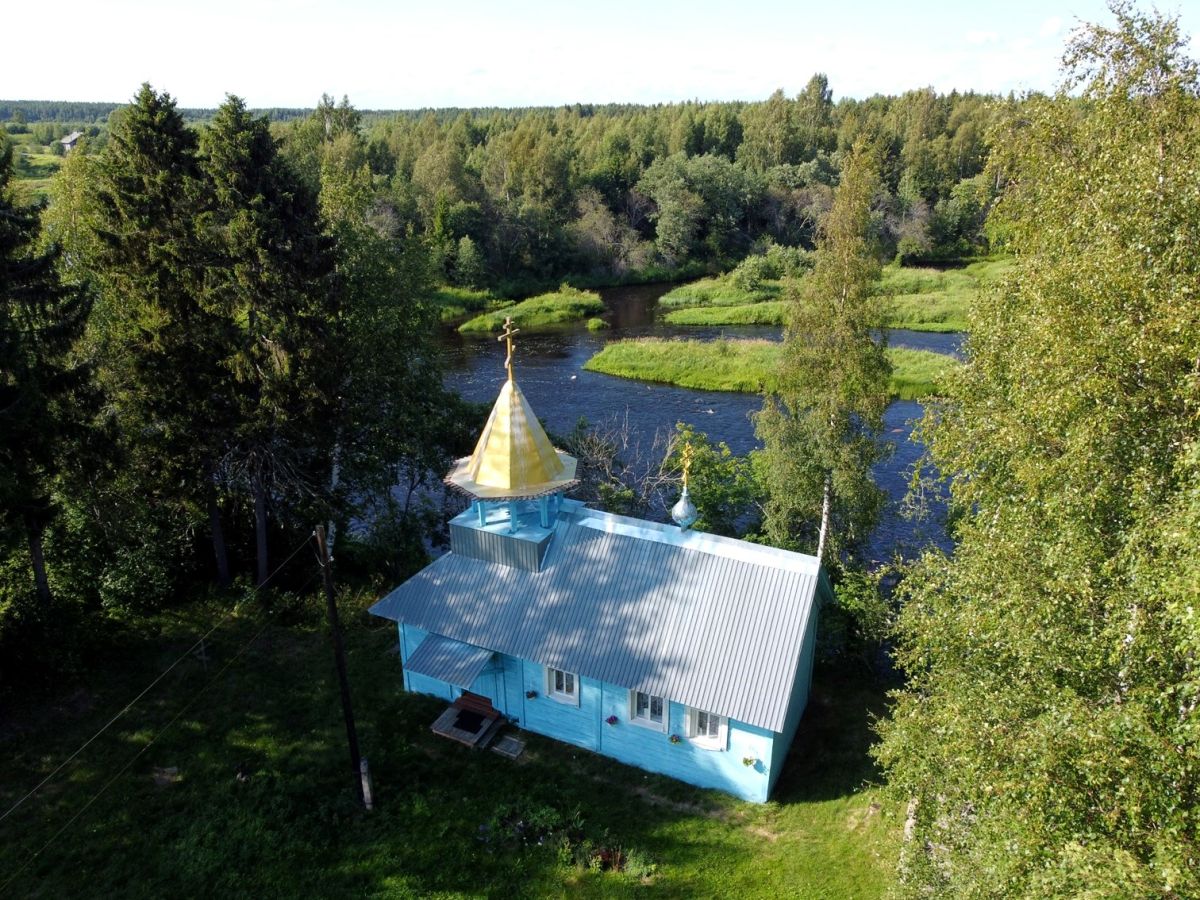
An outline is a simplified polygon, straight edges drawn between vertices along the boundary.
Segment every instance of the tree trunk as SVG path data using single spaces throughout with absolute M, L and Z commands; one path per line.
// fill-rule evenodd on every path
M 217 572 L 217 580 L 219 585 L 224 588 L 228 587 L 232 583 L 220 509 L 217 500 L 215 489 L 210 492 L 208 499 L 208 508 L 213 549 Z
M 257 559 L 257 583 L 260 587 L 267 580 L 269 572 L 267 517 L 267 499 L 265 485 L 261 474 L 256 474 L 253 480 L 255 522 Z
M 33 516 L 25 516 L 25 522 L 32 565 L 38 597 L 43 605 L 48 606 L 53 602 L 46 571 L 42 542 L 42 528 Z
M 339 484 L 340 474 L 340 446 L 335 444 L 332 456 L 330 486 L 330 496 L 333 497 Z M 333 553 L 336 534 L 336 523 L 332 518 L 327 521 L 327 549 L 331 557 Z
M 821 517 L 816 557 L 823 565 L 830 522 L 831 511 L 832 477 L 831 473 L 826 475 L 824 484 Z

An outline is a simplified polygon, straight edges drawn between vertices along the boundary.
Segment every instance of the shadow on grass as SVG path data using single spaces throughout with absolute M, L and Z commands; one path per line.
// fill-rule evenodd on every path
M 211 644 L 208 670 L 197 662 L 184 663 L 174 679 L 87 751 L 32 803 L 0 825 L 0 885 L 48 841 L 52 844 L 2 891 L 13 897 L 210 895 L 267 897 L 454 896 L 624 896 L 647 892 L 673 896 L 767 896 L 786 885 L 789 896 L 870 896 L 885 877 L 869 853 L 869 835 L 849 834 L 840 820 L 825 834 L 805 817 L 810 802 L 852 794 L 870 777 L 868 712 L 882 709 L 882 693 L 836 672 L 817 671 L 813 698 L 775 796 L 789 810 L 751 804 L 628 767 L 592 753 L 527 733 L 527 752 L 516 762 L 437 738 L 428 728 L 445 703 L 403 693 L 392 628 L 366 628 L 349 611 L 347 644 L 360 739 L 375 778 L 377 809 L 368 815 L 356 805 L 328 639 L 320 628 L 270 626 L 222 676 L 216 673 L 262 627 L 260 621 L 238 621 Z M 97 718 L 112 712 L 112 696 L 104 694 L 105 673 L 97 673 L 97 708 L 74 721 L 64 716 L 24 732 L 18 746 L 0 744 L 0 800 L 5 808 L 91 733 Z M 588 845 L 638 851 L 658 867 L 648 878 L 587 868 Z M 526 837 L 497 832 L 497 822 L 512 814 L 579 824 L 565 846 L 560 835 Z M 112 677 L 119 682 L 152 667 L 165 655 L 147 640 L 144 657 L 115 662 Z M 112 786 L 60 835 L 56 833 L 115 775 Z M 122 774 L 117 773 L 157 734 L 159 738 Z M 163 729 L 188 701 L 195 701 L 173 726 Z M 778 851 L 792 839 L 805 842 L 795 850 Z M 177 772 L 161 784 L 153 776 L 172 769 Z
M 886 685 L 866 673 L 863 666 L 847 661 L 836 665 L 819 666 L 814 672 L 810 698 L 773 796 L 779 803 L 799 803 L 828 800 L 857 793 L 867 784 L 878 784 L 882 775 L 868 751 L 876 739 L 872 724 L 887 713 Z

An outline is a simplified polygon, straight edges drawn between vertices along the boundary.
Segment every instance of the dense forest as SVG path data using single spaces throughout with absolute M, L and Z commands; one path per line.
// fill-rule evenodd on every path
M 435 292 L 446 285 L 524 297 L 550 286 L 669 280 L 756 266 L 783 280 L 787 313 L 778 383 L 756 420 L 763 451 L 741 460 L 692 433 L 702 526 L 819 554 L 835 576 L 839 606 L 822 614 L 874 651 L 886 643 L 905 676 L 876 752 L 895 799 L 909 810 L 898 888 L 909 896 L 1194 896 L 1200 893 L 1197 705 L 1198 379 L 1200 77 L 1175 20 L 1113 4 L 1116 26 L 1083 28 L 1066 48 L 1063 88 L 1053 96 L 999 97 L 923 90 L 834 103 L 827 78 L 815 74 L 796 97 L 778 91 L 763 102 L 365 113 L 325 96 L 313 111 L 253 113 L 239 97 L 188 118 L 167 93 L 144 84 L 129 105 L 6 103 L 0 151 L 0 676 L 5 690 L 44 688 L 80 677 L 102 659 L 113 630 L 204 596 L 229 604 L 268 583 L 280 594 L 306 586 L 273 577 L 318 520 L 331 524 L 342 576 L 393 582 L 422 562 L 444 519 L 437 484 L 450 458 L 469 450 L 481 413 L 443 388 Z M 934 550 L 887 573 L 898 589 L 886 595 L 855 555 L 882 503 L 870 469 L 881 458 L 889 365 L 882 345 L 878 282 L 882 261 L 952 264 L 1000 249 L 1014 264 L 970 310 L 966 360 L 919 426 L 928 451 L 913 493 L 939 479 L 950 489 L 953 554 Z M 19 191 L 35 141 L 47 146 L 72 126 L 86 135 L 54 168 L 45 205 Z M 596 437 L 570 436 L 586 465 Z
M 439 274 L 455 283 L 496 285 L 517 294 L 574 274 L 603 279 L 662 279 L 684 266 L 722 268 L 773 243 L 812 248 L 818 219 L 829 206 L 843 156 L 860 136 L 883 147 L 883 190 L 878 199 L 875 225 L 885 249 L 911 259 L 953 259 L 986 247 L 982 221 L 995 193 L 995 180 L 983 175 L 989 129 L 1013 100 L 921 89 L 896 96 L 834 102 L 827 78 L 817 75 L 793 98 L 780 91 L 759 103 L 690 103 L 650 107 L 578 105 L 553 109 L 476 110 L 367 114 L 325 96 L 315 112 L 296 117 L 291 110 L 264 111 L 272 124 L 284 154 L 315 190 L 325 158 L 334 153 L 340 167 L 369 168 L 377 218 L 402 233 L 410 224 L 435 246 Z M 35 129 L 47 145 L 79 119 L 70 104 L 22 113 L 18 129 Z M 205 124 L 214 113 L 206 110 L 176 111 L 186 120 Z

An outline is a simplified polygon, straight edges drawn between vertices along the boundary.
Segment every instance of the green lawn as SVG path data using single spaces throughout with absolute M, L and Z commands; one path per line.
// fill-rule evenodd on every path
M 621 377 L 672 384 L 697 389 L 756 393 L 766 389 L 774 389 L 782 348 L 781 343 L 764 340 L 667 340 L 656 337 L 611 342 L 585 364 L 585 369 Z M 940 380 L 948 368 L 957 364 L 951 357 L 933 352 L 889 347 L 887 354 L 894 368 L 890 386 L 892 395 L 901 399 L 915 399 L 937 393 Z
M 209 669 L 189 658 L 19 811 L 0 825 L 0 895 L 15 897 L 123 896 L 388 897 L 580 896 L 585 897 L 880 897 L 891 879 L 902 817 L 870 784 L 876 775 L 868 756 L 871 718 L 886 713 L 882 690 L 853 670 L 816 670 L 812 699 L 772 802 L 758 806 L 642 772 L 581 750 L 532 735 L 520 761 L 467 749 L 429 733 L 442 702 L 401 693 L 394 629 L 368 622 L 366 597 L 341 601 L 361 745 L 374 773 L 377 808 L 367 815 L 355 805 L 328 641 L 315 597 L 285 623 L 247 614 L 222 627 L 208 643 Z M 212 615 L 195 611 L 162 619 L 115 655 L 109 671 L 98 672 L 54 703 L 15 712 L 0 731 L 0 810 L 8 808 L 108 719 L 208 627 Z M 590 862 L 600 850 L 619 848 L 643 873 L 612 872 Z M 50 848 L 20 872 L 18 868 L 47 842 Z M 113 785 L 84 811 L 84 806 L 110 778 Z M 177 722 L 162 730 L 192 700 Z
M 604 311 L 604 305 L 598 294 L 575 289 L 564 284 L 558 291 L 534 297 L 511 306 L 475 317 L 462 324 L 458 329 L 464 333 L 494 333 L 502 330 L 505 318 L 511 316 L 515 325 L 527 331 L 546 329 L 592 317 Z

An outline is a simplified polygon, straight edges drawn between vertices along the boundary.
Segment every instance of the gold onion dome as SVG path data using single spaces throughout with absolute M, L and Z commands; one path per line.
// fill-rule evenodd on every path
M 511 319 L 506 319 L 504 332 L 499 339 L 508 342 L 507 370 L 508 379 L 502 388 L 472 455 L 457 461 L 445 480 L 447 484 L 477 499 L 494 500 L 531 498 L 564 491 L 578 483 L 575 476 L 578 460 L 554 448 L 524 395 L 514 380 L 512 370 L 512 336 L 518 332 L 511 327 Z

